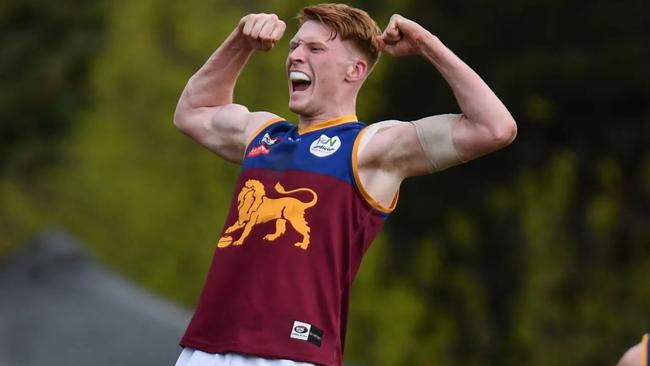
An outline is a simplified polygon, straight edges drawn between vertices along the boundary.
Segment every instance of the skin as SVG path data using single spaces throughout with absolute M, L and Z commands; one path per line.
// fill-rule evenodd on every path
M 616 365 L 618 366 L 643 366 L 643 347 L 642 343 L 638 343 L 638 344 L 630 348 L 626 352 Z
M 261 124 L 277 116 L 268 112 L 251 112 L 244 106 L 233 103 L 233 91 L 239 74 L 254 51 L 270 51 L 283 35 L 287 25 L 274 14 L 250 14 L 242 18 L 238 26 L 190 79 L 179 100 L 174 118 L 175 125 L 183 132 L 224 159 L 241 164 L 248 139 Z M 458 154 L 463 161 L 469 161 L 508 145 L 516 137 L 516 123 L 504 105 L 479 76 L 452 52 L 434 35 L 416 23 L 399 15 L 393 15 L 383 33 L 378 36 L 381 52 L 392 57 L 419 56 L 429 61 L 451 87 L 462 114 L 432 116 L 422 119 L 426 123 L 440 123 L 443 119 L 452 124 L 452 139 Z M 306 91 L 293 91 L 289 81 L 289 108 L 299 116 L 299 126 L 303 128 L 347 114 L 356 114 L 356 97 L 371 68 L 369 64 L 350 42 L 331 37 L 331 30 L 316 21 L 306 21 L 290 41 L 290 50 L 286 63 L 287 77 L 292 70 L 304 72 L 311 77 L 312 83 Z M 389 126 L 384 122 L 378 122 L 381 127 L 357 157 L 360 178 L 369 195 L 382 206 L 388 207 L 405 178 L 429 173 L 429 163 L 421 146 L 414 125 L 405 122 Z

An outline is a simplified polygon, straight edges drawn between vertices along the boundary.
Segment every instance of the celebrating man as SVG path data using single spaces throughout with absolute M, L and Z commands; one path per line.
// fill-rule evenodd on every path
M 415 22 L 398 15 L 392 16 L 383 34 L 366 12 L 341 4 L 323 4 L 304 8 L 299 13 L 300 28 L 291 41 L 286 64 L 290 110 L 298 115 L 297 126 L 268 111 L 254 111 L 233 102 L 233 91 L 239 74 L 254 51 L 269 51 L 283 36 L 286 24 L 274 14 L 251 14 L 243 17 L 236 28 L 188 82 L 178 103 L 174 123 L 181 131 L 226 160 L 242 165 L 227 221 L 216 243 L 216 252 L 195 313 L 181 342 L 184 349 L 176 365 L 342 365 L 350 288 L 364 254 L 397 201 L 399 186 L 405 178 L 435 172 L 479 157 L 508 145 L 516 136 L 516 124 L 507 109 L 480 77 L 432 34 Z M 381 53 L 394 56 L 418 55 L 427 59 L 449 84 L 463 113 L 435 115 L 413 121 L 383 121 L 367 126 L 356 119 L 356 97 Z

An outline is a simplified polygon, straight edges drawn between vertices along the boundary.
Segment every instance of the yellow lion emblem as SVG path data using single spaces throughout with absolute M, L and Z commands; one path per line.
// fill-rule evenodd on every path
M 303 240 L 293 245 L 306 251 L 310 243 L 310 228 L 304 216 L 306 210 L 314 206 L 318 199 L 317 195 L 313 190 L 306 188 L 300 188 L 288 191 L 278 182 L 274 187 L 277 192 L 283 195 L 287 195 L 301 191 L 311 193 L 313 197 L 310 202 L 303 202 L 293 197 L 270 198 L 266 196 L 265 188 L 261 182 L 250 178 L 245 183 L 237 197 L 238 207 L 238 218 L 237 222 L 225 230 L 225 234 L 229 234 L 243 228 L 243 231 L 238 240 L 233 242 L 233 237 L 229 235 L 222 236 L 219 240 L 217 246 L 222 249 L 231 245 L 242 245 L 255 225 L 275 220 L 275 233 L 265 235 L 263 239 L 272 242 L 285 233 L 287 220 L 294 229 L 303 236 Z

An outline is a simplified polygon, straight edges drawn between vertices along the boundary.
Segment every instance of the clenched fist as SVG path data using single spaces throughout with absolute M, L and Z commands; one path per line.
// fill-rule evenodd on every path
M 386 53 L 392 56 L 404 56 L 409 55 L 422 54 L 422 44 L 428 38 L 433 37 L 431 33 L 415 22 L 396 14 L 391 17 L 388 25 L 382 34 L 378 38 L 381 52 Z
M 242 35 L 253 49 L 258 50 L 269 51 L 282 37 L 286 28 L 286 25 L 284 21 L 280 20 L 276 14 L 269 14 L 261 13 L 259 14 L 248 14 L 241 19 L 238 27 Z

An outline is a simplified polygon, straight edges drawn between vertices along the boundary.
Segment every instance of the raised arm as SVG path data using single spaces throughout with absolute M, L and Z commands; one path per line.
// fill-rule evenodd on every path
M 485 82 L 466 64 L 450 50 L 435 36 L 418 24 L 399 15 L 393 15 L 385 31 L 379 38 L 380 47 L 383 53 L 393 56 L 419 55 L 427 59 L 443 77 L 450 86 L 462 113 L 430 116 L 410 123 L 393 121 L 380 122 L 373 128 L 371 140 L 359 154 L 360 177 L 367 190 L 381 202 L 390 202 L 401 181 L 406 177 L 431 173 L 481 156 L 507 146 L 516 137 L 516 123 L 507 109 Z
M 286 27 L 285 23 L 274 14 L 249 14 L 241 19 L 238 25 L 227 38 L 205 63 L 189 80 L 182 93 L 177 105 L 174 117 L 174 123 L 176 127 L 199 143 L 223 158 L 236 163 L 241 163 L 248 138 L 260 125 L 277 116 L 268 112 L 251 112 L 244 106 L 233 103 L 233 93 L 238 76 L 252 54 L 256 50 L 269 51 L 281 39 Z

